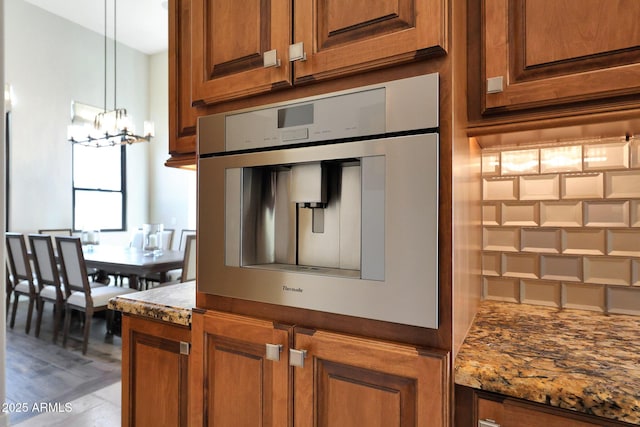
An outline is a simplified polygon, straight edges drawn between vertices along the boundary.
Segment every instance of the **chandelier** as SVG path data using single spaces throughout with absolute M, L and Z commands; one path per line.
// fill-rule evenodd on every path
M 68 127 L 68 140 L 73 143 L 88 146 L 101 147 L 128 144 L 145 141 L 149 142 L 154 135 L 154 122 L 145 121 L 142 135 L 136 134 L 132 119 L 125 108 L 116 108 L 116 25 L 116 0 L 113 0 L 114 21 L 113 26 L 113 44 L 114 106 L 113 110 L 107 110 L 107 24 L 107 0 L 104 0 L 104 7 L 105 16 L 104 53 L 104 109 L 99 108 L 73 101 L 71 103 L 71 123 Z

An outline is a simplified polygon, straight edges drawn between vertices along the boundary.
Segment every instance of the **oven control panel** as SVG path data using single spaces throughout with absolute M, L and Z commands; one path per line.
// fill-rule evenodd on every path
M 247 150 L 306 142 L 351 138 L 385 133 L 385 92 L 383 88 L 374 89 L 306 102 L 245 112 L 226 116 L 225 125 L 225 151 Z
M 439 127 L 439 82 L 438 73 L 434 73 L 305 98 L 247 109 L 215 114 L 198 118 L 198 153 L 206 156 L 210 154 L 249 151 L 317 142 L 355 139 L 369 136 L 426 129 L 434 129 Z

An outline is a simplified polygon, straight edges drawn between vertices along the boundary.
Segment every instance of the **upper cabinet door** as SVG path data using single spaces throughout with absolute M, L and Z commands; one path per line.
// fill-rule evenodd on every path
M 195 142 L 197 113 L 191 104 L 191 0 L 171 0 L 169 14 L 169 140 L 169 152 L 172 156 L 169 163 L 185 154 L 193 154 L 196 150 L 196 140 Z M 192 155 L 192 162 L 195 163 L 195 157 Z
M 248 0 L 240 1 L 218 0 L 192 0 L 192 100 L 195 105 L 208 104 L 265 92 L 275 87 L 291 85 L 291 70 L 286 55 L 291 36 L 291 0 Z M 280 60 L 279 65 L 264 67 L 264 53 L 275 50 L 275 58 Z
M 446 0 L 355 0 L 351 1 L 329 0 L 294 0 L 294 44 L 303 43 L 303 48 L 306 58 L 295 62 L 294 73 L 294 81 L 298 83 L 336 77 L 414 60 L 420 57 L 446 52 Z
M 558 105 L 616 97 L 622 99 L 626 96 L 640 93 L 640 26 L 637 21 L 640 14 L 640 2 L 636 0 L 482 0 L 480 35 L 484 43 L 481 62 L 484 68 L 483 82 L 480 86 L 484 105 L 483 113 L 499 112 Z

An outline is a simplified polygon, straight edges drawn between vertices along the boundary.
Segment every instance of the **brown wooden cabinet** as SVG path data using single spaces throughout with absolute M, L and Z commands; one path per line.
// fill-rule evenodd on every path
M 449 420 L 449 358 L 446 352 L 419 350 L 414 347 L 335 333 L 297 328 L 258 319 L 213 311 L 197 312 L 193 316 L 193 349 L 191 357 L 190 410 L 192 426 L 215 425 L 328 426 L 332 425 L 409 426 L 445 426 Z
M 364 0 L 345 2 L 327 0 L 312 2 L 305 0 L 294 0 L 294 36 L 293 43 L 303 43 L 306 59 L 294 62 L 294 83 L 306 82 L 338 77 L 368 70 L 411 61 L 434 54 L 443 54 L 446 50 L 446 19 L 447 15 L 446 2 L 442 0 L 385 0 L 374 2 Z
M 339 77 L 409 61 L 425 56 L 446 52 L 446 2 L 442 0 L 384 0 L 373 3 L 364 1 L 340 2 L 325 0 L 314 2 L 298 0 L 253 0 L 249 2 L 234 2 L 226 0 L 192 0 L 192 100 L 196 105 L 216 103 L 262 93 L 300 83 Z M 303 59 L 290 63 L 289 46 L 302 43 L 299 52 Z M 265 67 L 263 59 L 265 53 L 275 50 L 277 65 Z
M 568 426 L 577 427 L 592 427 L 599 426 L 604 427 L 629 426 L 629 424 L 590 415 L 583 414 L 566 409 L 555 408 L 550 406 L 507 397 L 502 395 L 472 389 L 468 387 L 456 386 L 455 391 L 456 410 L 455 417 L 455 427 L 564 427 Z
M 254 0 L 242 2 L 226 0 L 170 0 L 169 13 L 169 158 L 165 165 L 179 167 L 196 165 L 196 117 L 214 112 L 209 106 L 215 105 L 215 112 L 224 111 L 226 103 L 305 83 L 335 79 L 445 53 L 447 48 L 447 0 L 384 0 L 374 3 L 363 1 L 352 2 L 283 0 Z M 304 60 L 290 61 L 289 45 L 303 42 Z M 274 50 L 275 66 L 265 67 L 264 54 Z
M 198 114 L 197 110 L 191 106 L 191 0 L 169 0 L 169 59 L 169 153 L 171 157 L 167 162 L 167 166 L 179 166 L 195 164 L 196 140 L 196 121 Z
M 188 426 L 188 376 L 190 337 L 190 331 L 188 327 L 143 318 L 123 313 L 122 328 L 122 426 Z
M 624 108 L 637 103 L 637 96 L 640 92 L 640 28 L 635 21 L 640 14 L 640 2 L 629 0 L 485 0 L 469 2 L 470 44 L 470 66 L 469 79 L 471 118 L 478 118 L 515 112 L 536 111 L 549 107 L 565 109 L 566 114 L 575 114 L 576 107 L 594 108 L 606 104 Z
M 446 352 L 422 350 L 409 346 L 321 331 L 307 331 L 303 329 L 295 331 L 294 340 L 295 348 L 306 352 L 304 366 L 294 368 L 294 426 L 301 426 L 417 426 L 446 426 L 449 422 L 449 360 Z
M 292 9 L 290 0 L 254 0 L 241 2 L 225 0 L 192 0 L 193 13 L 191 38 L 192 42 L 191 62 L 192 74 L 192 101 L 197 105 L 223 101 L 269 91 L 276 87 L 291 86 L 290 65 L 285 53 L 289 46 L 292 29 Z M 280 61 L 280 66 L 267 67 L 263 66 L 263 53 L 276 50 L 276 56 Z

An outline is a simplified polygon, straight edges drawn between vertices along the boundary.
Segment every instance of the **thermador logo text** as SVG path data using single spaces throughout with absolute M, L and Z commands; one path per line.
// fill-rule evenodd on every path
M 303 291 L 303 289 L 299 287 L 297 288 L 291 288 L 285 285 L 283 285 L 282 288 L 283 291 L 294 292 L 298 292 L 302 293 Z

